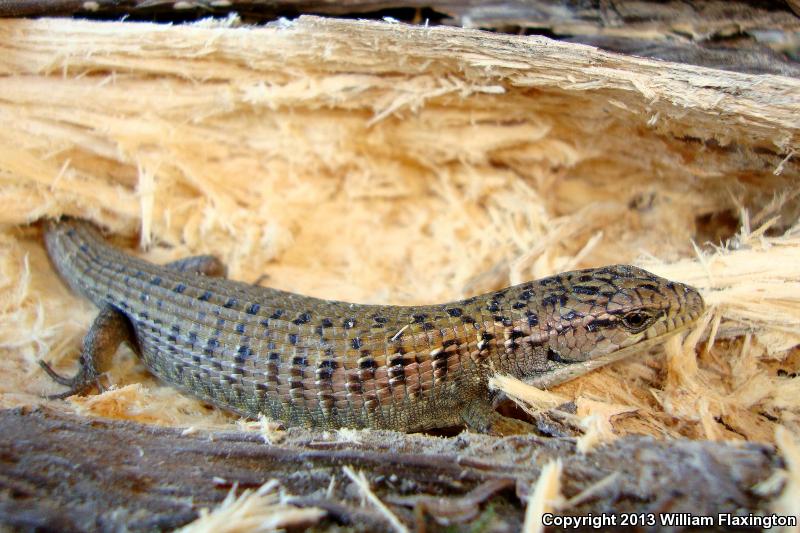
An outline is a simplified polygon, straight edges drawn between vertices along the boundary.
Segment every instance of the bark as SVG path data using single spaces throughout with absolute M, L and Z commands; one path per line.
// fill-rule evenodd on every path
M 322 507 L 328 514 L 320 526 L 351 525 L 357 530 L 384 529 L 386 520 L 371 506 L 360 506 L 358 493 L 341 471 L 346 464 L 365 472 L 373 490 L 405 524 L 437 529 L 437 521 L 455 523 L 457 530 L 467 530 L 466 521 L 483 519 L 514 530 L 522 523 L 528 491 L 549 459 L 563 459 L 562 494 L 569 499 L 606 479 L 594 494 L 563 512 L 574 515 L 605 512 L 691 512 L 696 515 L 766 511 L 771 497 L 756 494 L 751 487 L 771 476 L 783 463 L 771 447 L 755 444 L 735 444 L 628 437 L 584 455 L 577 452 L 574 440 L 527 436 L 502 439 L 467 433 L 445 438 L 380 431 L 327 433 L 291 429 L 278 444 L 266 444 L 258 433 L 197 431 L 187 434 L 178 429 L 102 419 L 89 419 L 43 407 L 0 410 L 0 522 L 16 528 L 71 531 L 174 528 L 193 520 L 201 507 L 211 507 L 222 500 L 235 483 L 241 489 L 258 486 L 270 479 L 279 478 L 297 505 Z M 327 493 L 331 477 L 336 477 L 334 490 Z

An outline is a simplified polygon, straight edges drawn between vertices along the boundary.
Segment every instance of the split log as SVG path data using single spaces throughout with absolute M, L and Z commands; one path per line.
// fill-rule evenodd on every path
M 422 520 L 430 526 L 447 521 L 467 531 L 465 520 L 485 520 L 508 530 L 518 529 L 524 518 L 524 503 L 546 462 L 560 457 L 564 466 L 561 480 L 563 496 L 575 500 L 563 513 L 575 516 L 603 512 L 690 512 L 697 515 L 767 511 L 772 496 L 755 493 L 754 486 L 770 477 L 783 464 L 772 447 L 759 444 L 731 444 L 682 440 L 666 442 L 647 437 L 627 437 L 584 455 L 577 452 L 574 440 L 531 436 L 503 438 L 467 433 L 445 438 L 380 431 L 325 433 L 292 428 L 275 444 L 267 444 L 258 432 L 185 431 L 130 422 L 80 417 L 45 408 L 0 410 L 0 522 L 22 529 L 72 531 L 175 528 L 196 518 L 198 509 L 220 503 L 234 484 L 239 488 L 256 487 L 276 477 L 293 496 L 291 503 L 325 509 L 325 520 L 363 530 L 385 529 L 385 518 L 371 506 L 362 506 L 342 468 L 347 466 L 368 472 L 368 481 L 377 494 L 406 525 Z
M 230 13 L 237 13 L 247 22 L 258 23 L 306 14 L 382 19 L 385 15 L 405 22 L 440 24 L 487 29 L 501 32 L 546 35 L 560 39 L 597 46 L 609 51 L 749 73 L 800 76 L 797 60 L 800 54 L 795 36 L 800 28 L 795 2 L 743 0 L 732 1 L 716 0 L 701 2 L 620 0 L 613 2 L 589 2 L 526 0 L 508 0 L 489 2 L 469 0 L 351 0 L 340 2 L 313 0 L 277 0 L 268 2 L 255 0 L 0 0 L 0 16 L 76 16 L 103 19 L 125 18 L 181 22 L 212 16 L 223 17 Z

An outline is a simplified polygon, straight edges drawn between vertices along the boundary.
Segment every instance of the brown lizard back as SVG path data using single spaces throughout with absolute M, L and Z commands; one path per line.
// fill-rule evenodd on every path
M 159 377 L 204 400 L 246 416 L 265 415 L 291 425 L 319 428 L 384 428 L 410 432 L 465 423 L 486 431 L 498 415 L 489 413 L 492 397 L 486 382 L 496 371 L 545 385 L 569 379 L 643 343 L 650 344 L 694 322 L 703 310 L 703 301 L 695 289 L 631 266 L 620 265 L 569 272 L 451 303 L 420 306 L 362 305 L 321 299 L 199 274 L 185 266 L 160 266 L 129 256 L 106 244 L 95 227 L 77 219 L 47 222 L 46 243 L 51 259 L 65 281 L 131 330 L 130 339 L 147 367 Z M 84 353 L 82 365 L 94 365 L 93 355 Z M 76 391 L 88 383 L 76 380 Z

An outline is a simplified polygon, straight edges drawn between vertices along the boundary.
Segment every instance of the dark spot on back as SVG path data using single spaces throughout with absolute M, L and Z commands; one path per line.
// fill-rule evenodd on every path
M 385 317 L 376 315 L 376 316 L 373 317 L 374 321 L 380 324 L 384 324 L 388 322 L 388 319 Z
M 509 327 L 513 324 L 513 322 L 510 318 L 501 316 L 502 315 L 497 315 L 492 318 L 497 322 L 501 322 L 504 326 Z
M 343 327 L 346 329 L 351 329 L 355 326 L 356 322 L 355 318 L 350 317 L 350 318 L 345 319 L 343 323 Z
M 448 310 L 447 308 L 447 313 L 452 317 L 459 317 L 463 314 L 463 310 L 459 308 L 449 308 Z
M 351 344 L 354 349 L 358 349 L 363 345 L 362 340 L 358 337 L 356 337 L 351 340 Z
M 224 305 L 223 307 L 227 308 L 231 308 L 237 305 L 238 301 L 234 298 L 230 298 Z
M 432 323 L 428 322 L 427 322 L 423 324 L 423 328 L 425 331 L 429 331 L 435 329 L 435 327 Z
M 578 279 L 579 282 L 588 282 L 593 280 L 594 279 L 592 275 L 584 274 L 585 275 L 581 275 Z
M 301 314 L 292 322 L 296 325 L 300 325 L 305 324 L 309 322 L 312 316 L 308 313 L 306 312 Z
M 435 352 L 431 353 L 431 359 L 435 362 L 438 360 L 444 360 L 446 361 L 449 356 L 449 355 L 446 351 L 442 350 L 441 350 L 437 353 Z
M 526 290 L 521 293 L 520 292 L 519 298 L 523 300 L 528 300 L 533 296 L 533 292 L 530 290 Z
M 297 356 L 292 359 L 292 364 L 298 366 L 303 366 L 303 367 L 307 366 L 307 358 L 303 356 Z
M 319 366 L 321 368 L 328 368 L 332 370 L 334 370 L 338 367 L 338 363 L 334 360 L 322 360 L 324 361 L 320 361 Z
M 482 340 L 487 341 L 493 340 L 496 337 L 492 334 L 487 332 L 483 332 L 481 336 Z
M 597 295 L 599 291 L 598 287 L 578 285 L 573 287 L 573 291 L 578 294 L 591 295 Z
M 155 277 L 151 279 L 151 284 L 158 286 L 161 285 L 162 282 L 162 278 L 160 277 Z
M 237 333 L 243 334 L 245 331 L 245 325 L 242 323 L 238 323 L 235 328 Z
M 283 314 L 283 310 L 279 309 L 272 314 L 270 318 L 273 319 L 279 319 Z
M 557 304 L 561 306 L 565 306 L 568 300 L 567 296 L 563 294 L 552 294 L 542 299 L 542 305 L 548 306 L 556 306 Z
M 659 292 L 659 288 L 656 285 L 648 283 L 643 283 L 639 285 L 639 288 L 643 288 L 648 289 L 654 292 Z
M 299 339 L 297 334 L 289 334 L 288 337 L 290 344 L 295 345 L 297 344 Z
M 256 303 L 252 303 L 246 310 L 246 312 L 251 315 L 254 315 L 258 313 L 260 309 L 260 305 Z
M 539 323 L 538 316 L 535 314 L 531 312 L 530 311 L 527 315 L 528 321 L 529 326 L 534 327 L 538 325 Z
M 513 309 L 517 310 L 522 309 L 527 307 L 527 304 L 523 302 L 515 302 L 512 306 Z
M 493 300 L 487 305 L 487 309 L 491 312 L 498 312 L 500 309 L 498 302 Z
M 213 294 L 209 291 L 205 291 L 202 295 L 197 298 L 201 301 L 208 301 L 211 299 L 212 295 Z
M 371 368 L 372 369 L 377 368 L 377 363 L 372 359 L 365 359 L 359 362 L 359 368 L 363 369 L 367 369 Z
M 179 294 L 184 292 L 186 288 L 186 285 L 182 283 L 177 284 L 173 290 L 175 291 L 173 292 L 179 293 Z
M 426 319 L 428 315 L 426 314 L 414 314 L 413 317 L 415 323 L 422 323 Z
M 318 367 L 316 372 L 316 376 L 318 380 L 331 380 L 333 373 L 331 369 L 323 367 Z
M 565 314 L 564 314 L 560 317 L 564 320 L 570 321 L 576 318 L 578 315 L 575 311 L 571 310 Z
M 333 327 L 333 322 L 328 318 L 323 318 L 321 322 L 321 326 L 324 328 L 328 328 Z

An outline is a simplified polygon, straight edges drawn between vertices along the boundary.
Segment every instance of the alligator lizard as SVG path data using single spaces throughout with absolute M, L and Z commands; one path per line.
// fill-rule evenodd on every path
M 531 426 L 493 412 L 488 380 L 495 372 L 509 374 L 539 386 L 551 386 L 656 343 L 697 321 L 705 306 L 695 288 L 662 278 L 633 266 L 619 265 L 569 272 L 451 303 L 419 306 L 365 305 L 325 300 L 224 279 L 224 266 L 212 256 L 196 257 L 161 266 L 125 254 L 106 243 L 94 225 L 72 218 L 46 222 L 45 243 L 53 264 L 69 285 L 102 309 L 84 340 L 78 373 L 68 379 L 57 374 L 43 361 L 42 367 L 69 390 L 59 397 L 87 391 L 122 342 L 130 342 L 152 374 L 216 406 L 250 417 L 262 414 L 290 425 L 317 428 L 383 428 L 409 432 L 463 424 L 475 430 L 503 434 L 527 431 Z

